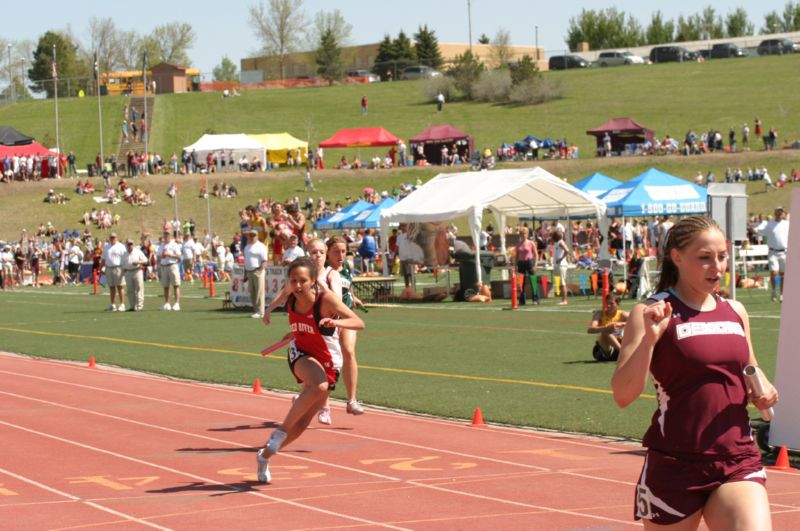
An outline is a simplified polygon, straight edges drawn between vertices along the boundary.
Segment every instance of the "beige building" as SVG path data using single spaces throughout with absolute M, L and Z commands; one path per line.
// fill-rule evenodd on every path
M 280 63 L 278 56 L 266 56 L 240 59 L 241 83 L 257 83 L 263 81 L 285 78 L 311 77 L 316 75 L 315 52 L 300 52 L 287 55 L 282 77 Z M 357 46 L 342 48 L 342 55 L 346 70 L 366 69 L 371 70 L 374 65 L 378 52 L 379 44 L 368 44 Z M 511 45 L 509 49 L 511 63 L 519 60 L 526 54 L 538 60 L 539 68 L 545 70 L 547 66 L 543 49 L 530 46 L 517 46 Z M 464 53 L 470 46 L 466 44 L 439 43 L 439 48 L 446 64 L 452 63 L 456 56 Z M 492 59 L 491 45 L 473 44 L 472 51 L 484 62 L 490 64 Z M 396 78 L 399 72 L 393 73 Z M 392 64 L 386 67 L 391 68 Z

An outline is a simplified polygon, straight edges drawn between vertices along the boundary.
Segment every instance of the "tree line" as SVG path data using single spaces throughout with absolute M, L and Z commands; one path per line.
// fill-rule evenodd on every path
M 659 10 L 652 13 L 649 24 L 645 27 L 636 19 L 615 8 L 609 8 L 602 10 L 582 10 L 579 16 L 570 18 L 565 40 L 570 50 L 576 51 L 580 42 L 587 42 L 592 49 L 623 48 L 676 42 L 741 37 L 755 34 L 755 25 L 750 21 L 746 10 L 740 7 L 733 9 L 723 16 L 713 7 L 709 5 L 700 12 L 685 16 L 681 15 L 675 20 L 666 19 Z M 800 30 L 800 2 L 788 1 L 782 13 L 773 10 L 765 15 L 763 25 L 759 31 L 765 34 Z

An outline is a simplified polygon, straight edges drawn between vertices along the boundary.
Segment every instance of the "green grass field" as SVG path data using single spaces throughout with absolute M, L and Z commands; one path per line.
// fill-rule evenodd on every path
M 585 333 L 592 312 L 600 300 L 575 297 L 567 307 L 558 307 L 553 299 L 546 299 L 542 306 L 506 312 L 507 300 L 485 305 L 449 302 L 372 308 L 364 317 L 368 329 L 360 334 L 357 350 L 360 367 L 359 398 L 370 404 L 449 417 L 469 418 L 478 406 L 489 421 L 570 431 L 640 438 L 656 405 L 652 390 L 626 410 L 616 408 L 608 387 L 614 364 L 598 364 L 591 359 L 592 337 Z M 94 355 L 98 362 L 183 378 L 248 385 L 257 377 L 269 388 L 296 390 L 282 352 L 264 359 L 259 353 L 262 348 L 278 340 L 287 330 L 285 317 L 277 315 L 268 329 L 244 312 L 221 310 L 221 300 L 208 300 L 203 289 L 186 287 L 181 312 L 160 312 L 156 285 L 148 284 L 144 313 L 105 313 L 109 301 L 103 290 L 99 296 L 92 296 L 88 287 L 24 289 L 0 293 L 0 304 L 7 309 L 0 318 L 0 342 L 4 350 L 52 358 L 86 361 Z M 750 313 L 754 347 L 769 377 L 774 373 L 780 306 L 769 302 L 766 290 L 739 292 Z M 342 385 L 333 396 L 343 398 Z

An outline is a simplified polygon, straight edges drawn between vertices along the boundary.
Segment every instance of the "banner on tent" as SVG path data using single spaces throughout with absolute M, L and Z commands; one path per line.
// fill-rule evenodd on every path
M 706 204 L 702 201 L 677 203 L 644 203 L 640 205 L 640 211 L 641 215 L 653 215 L 676 214 L 687 214 L 701 212 L 706 209 Z M 622 207 L 615 209 L 621 212 L 616 215 L 621 215 Z
M 283 289 L 287 281 L 286 273 L 288 268 L 285 266 L 268 266 L 265 271 L 265 306 L 268 306 Z M 236 264 L 233 269 L 231 288 L 231 301 L 234 307 L 239 308 L 252 306 L 245 277 L 245 270 L 243 266 Z

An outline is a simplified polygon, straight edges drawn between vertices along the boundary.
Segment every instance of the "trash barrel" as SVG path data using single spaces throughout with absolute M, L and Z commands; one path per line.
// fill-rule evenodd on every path
M 94 163 L 90 163 L 88 164 L 87 165 L 87 174 L 90 178 L 97 175 L 96 170 L 96 166 Z
M 475 254 L 471 253 L 455 253 L 454 257 L 459 263 L 459 289 L 456 294 L 455 300 L 462 301 L 477 293 L 477 289 L 476 285 L 477 281 Z M 482 270 L 482 283 L 489 284 L 491 272 L 494 261 L 494 257 L 493 253 L 481 252 L 480 259 Z

